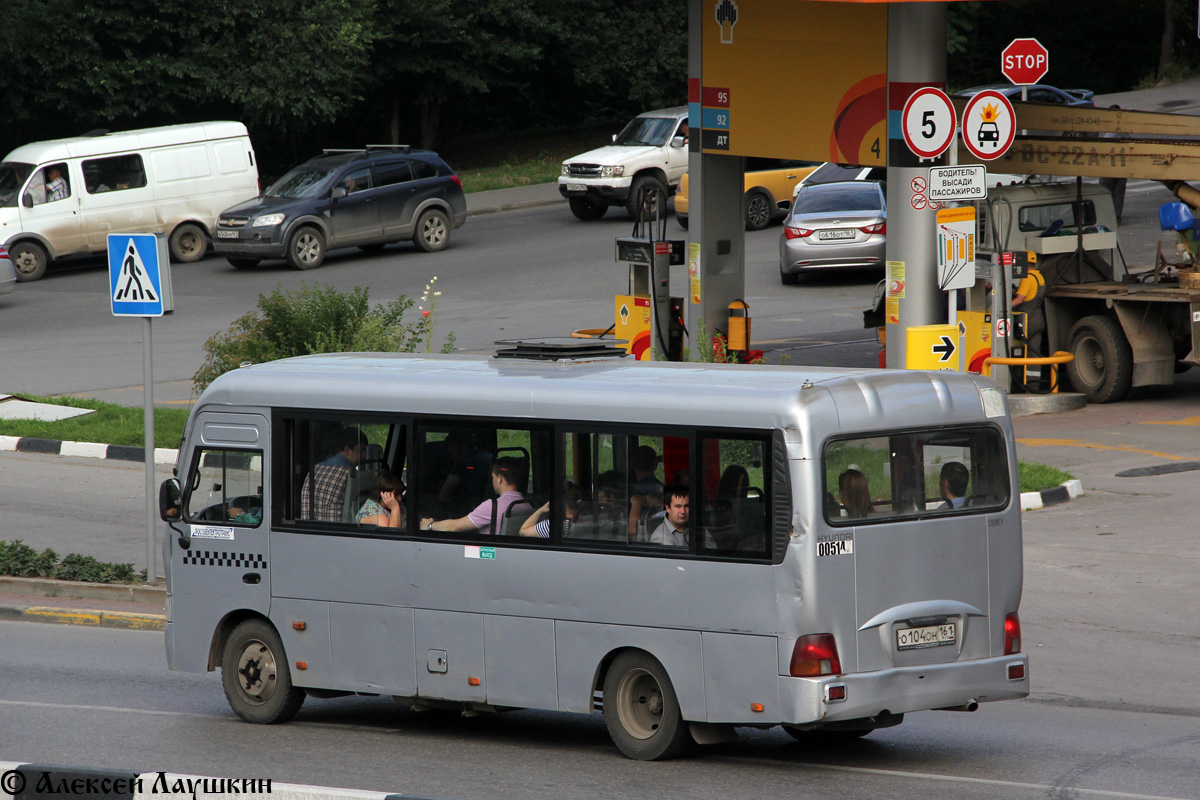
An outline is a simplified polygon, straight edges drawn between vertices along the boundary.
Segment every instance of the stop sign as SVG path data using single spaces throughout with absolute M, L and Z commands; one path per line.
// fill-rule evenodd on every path
M 1020 38 L 1012 41 L 1002 52 L 1002 74 L 1014 85 L 1032 85 L 1041 80 L 1048 71 L 1048 50 L 1035 38 Z

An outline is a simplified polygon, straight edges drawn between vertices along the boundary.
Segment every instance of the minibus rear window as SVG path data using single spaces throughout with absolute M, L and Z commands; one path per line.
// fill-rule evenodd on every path
M 833 440 L 826 445 L 824 459 L 825 516 L 830 525 L 867 524 L 888 519 L 961 514 L 1004 508 L 1011 495 L 1009 473 L 1003 438 L 999 430 L 990 426 L 908 431 Z

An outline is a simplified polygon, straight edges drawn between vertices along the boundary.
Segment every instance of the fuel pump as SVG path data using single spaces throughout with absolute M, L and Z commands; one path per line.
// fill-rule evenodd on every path
M 684 240 L 667 239 L 665 213 L 666 195 L 657 189 L 648 189 L 638 204 L 639 212 L 631 236 L 618 238 L 616 242 L 616 261 L 627 263 L 629 269 L 627 294 L 615 296 L 615 336 L 628 342 L 627 350 L 639 360 L 682 360 L 682 319 L 683 299 L 670 297 L 670 267 L 684 264 Z

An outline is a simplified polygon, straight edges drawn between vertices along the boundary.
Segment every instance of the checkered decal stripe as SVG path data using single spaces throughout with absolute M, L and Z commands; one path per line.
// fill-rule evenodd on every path
M 183 563 L 194 565 L 262 569 L 266 568 L 266 562 L 262 554 L 244 553 L 237 553 L 221 551 L 188 550 L 184 556 Z

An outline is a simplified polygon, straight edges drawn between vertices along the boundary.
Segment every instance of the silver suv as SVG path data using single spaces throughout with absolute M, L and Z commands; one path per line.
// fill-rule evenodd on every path
M 568 200 L 572 213 L 581 220 L 600 219 L 611 205 L 624 205 L 630 218 L 637 218 L 639 199 L 647 190 L 656 189 L 665 197 L 675 193 L 688 166 L 688 139 L 687 106 L 682 106 L 643 113 L 634 118 L 613 140 L 612 144 L 572 157 L 563 163 L 558 183 L 559 191 Z

